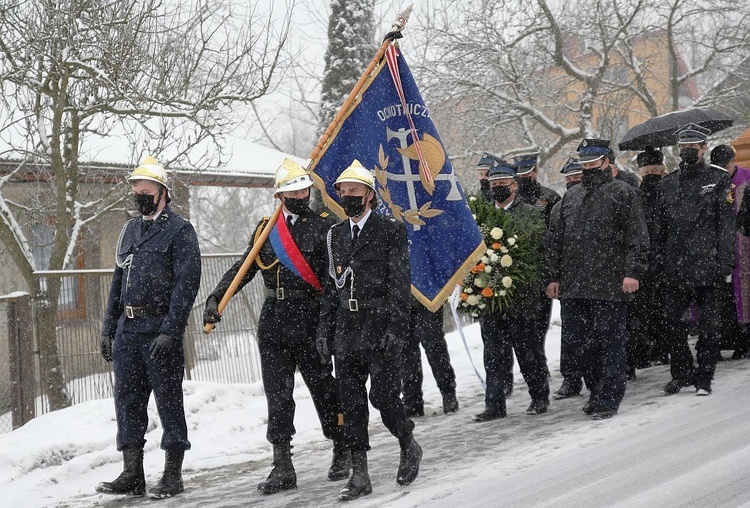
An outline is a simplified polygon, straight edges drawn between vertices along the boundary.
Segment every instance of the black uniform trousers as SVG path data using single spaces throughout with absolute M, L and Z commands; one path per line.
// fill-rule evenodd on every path
M 561 312 L 564 325 L 575 342 L 583 345 L 582 368 L 583 376 L 587 386 L 591 392 L 591 399 L 603 407 L 617 410 L 624 395 L 627 382 L 627 358 L 626 351 L 628 302 L 578 298 L 561 299 Z
M 731 349 L 741 353 L 746 353 L 750 348 L 747 326 L 738 322 L 737 317 L 736 305 L 733 282 L 721 284 L 720 299 L 720 326 L 721 348 L 727 350 Z
M 293 423 L 296 406 L 293 395 L 297 367 L 310 393 L 325 437 L 338 441 L 340 437 L 340 431 L 337 425 L 338 406 L 336 392 L 336 381 L 332 374 L 332 364 L 322 364 L 315 345 L 315 336 L 317 327 L 318 305 L 313 301 L 297 299 L 279 301 L 272 297 L 267 297 L 262 308 L 258 331 L 262 378 L 268 408 L 267 439 L 272 445 L 289 442 L 296 431 Z M 278 320 L 285 320 L 286 324 L 281 326 Z
M 670 369 L 672 378 L 698 386 L 706 385 L 710 386 L 721 351 L 720 324 L 720 294 L 722 289 L 718 286 L 703 286 L 692 288 L 668 286 L 666 296 L 670 342 Z M 699 312 L 699 337 L 696 346 L 698 368 L 694 369 L 693 356 L 688 344 L 688 335 L 690 323 L 690 302 L 695 303 Z
M 147 409 L 150 395 L 153 390 L 157 410 L 163 430 L 161 449 L 168 451 L 182 451 L 191 449 L 191 445 L 187 437 L 187 428 L 184 411 L 182 384 L 184 372 L 184 359 L 182 341 L 178 341 L 178 345 L 168 356 L 164 362 L 157 362 L 150 359 L 149 347 L 158 334 L 123 333 L 120 325 L 115 336 L 113 351 L 113 361 L 115 380 L 114 395 L 117 423 L 117 449 L 121 451 L 125 449 L 142 449 L 146 443 L 145 436 L 149 421 Z
M 664 299 L 664 287 L 652 277 L 646 277 L 635 294 L 635 298 L 630 304 L 630 311 L 628 329 L 628 367 L 633 368 L 641 368 L 648 367 L 651 360 L 666 363 L 669 353 L 668 332 Z
M 409 408 L 423 408 L 423 372 L 421 358 L 420 343 L 424 349 L 427 359 L 441 394 L 455 393 L 456 381 L 455 373 L 452 367 L 443 329 L 443 307 L 434 313 L 419 303 L 412 303 L 410 326 L 410 334 L 404 346 L 402 357 L 402 391 L 404 405 Z
M 369 376 L 370 382 L 369 402 L 380 412 L 382 421 L 391 434 L 401 441 L 409 441 L 415 426 L 412 420 L 408 418 L 401 399 L 400 352 L 387 352 L 383 350 L 367 348 L 354 350 L 335 354 L 335 365 L 338 384 L 338 394 L 344 416 L 343 439 L 345 446 L 353 451 L 370 451 L 368 428 L 369 415 L 368 396 L 366 384 Z
M 562 310 L 564 306 L 561 301 L 561 318 L 562 322 L 561 335 L 561 343 L 560 372 L 564 379 L 578 387 L 582 384 L 583 368 L 582 364 L 583 360 L 584 341 L 582 335 L 571 333 L 571 327 L 566 323 L 565 316 Z
M 504 412 L 506 408 L 504 389 L 505 377 L 508 370 L 508 358 L 515 351 L 521 372 L 527 384 L 532 400 L 547 400 L 549 396 L 549 385 L 547 379 L 544 360 L 538 353 L 536 327 L 537 317 L 510 317 L 500 314 L 480 316 L 480 327 L 484 348 L 483 358 L 486 376 L 486 387 L 485 402 L 486 408 L 495 411 Z

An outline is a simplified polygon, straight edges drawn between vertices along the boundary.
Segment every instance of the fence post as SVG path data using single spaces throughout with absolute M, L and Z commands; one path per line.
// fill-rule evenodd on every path
M 31 305 L 30 295 L 24 295 L 9 300 L 7 312 L 10 365 L 10 373 L 12 392 L 12 423 L 13 429 L 20 427 L 35 417 L 35 396 L 33 362 L 33 335 Z

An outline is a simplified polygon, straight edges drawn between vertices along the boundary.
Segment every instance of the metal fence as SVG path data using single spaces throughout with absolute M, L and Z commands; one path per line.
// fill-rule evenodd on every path
M 258 316 L 264 297 L 262 278 L 257 277 L 232 299 L 219 326 L 208 335 L 203 333 L 202 314 L 206 298 L 225 272 L 243 254 L 202 255 L 202 275 L 199 293 L 191 313 L 184 340 L 186 364 L 185 379 L 225 383 L 251 383 L 260 381 L 260 363 L 256 337 Z M 111 397 L 113 392 L 113 377 L 111 365 L 103 361 L 99 352 L 99 337 L 113 270 L 66 270 L 35 272 L 43 288 L 56 277 L 61 284 L 56 325 L 57 354 L 70 401 L 74 404 L 90 400 Z M 42 302 L 24 297 L 29 316 L 27 325 L 19 325 L 24 320 L 8 319 L 20 297 L 12 296 L 0 297 L 0 432 L 7 432 L 33 418 L 50 410 L 40 373 L 45 361 L 39 348 L 34 316 Z M 22 373 L 18 370 L 22 364 L 30 366 L 30 372 L 25 367 Z M 29 330 L 15 330 L 20 326 Z

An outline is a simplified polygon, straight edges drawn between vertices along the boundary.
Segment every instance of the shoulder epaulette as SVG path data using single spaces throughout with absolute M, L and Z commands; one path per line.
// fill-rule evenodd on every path
M 329 217 L 331 215 L 328 212 L 324 211 L 320 213 L 320 217 L 325 218 Z

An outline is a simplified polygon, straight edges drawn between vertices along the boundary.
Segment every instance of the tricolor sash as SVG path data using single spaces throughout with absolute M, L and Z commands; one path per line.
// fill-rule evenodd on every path
M 269 235 L 269 239 L 274 252 L 281 263 L 289 270 L 312 286 L 318 291 L 322 291 L 322 287 L 314 272 L 294 241 L 285 221 L 281 215 Z

